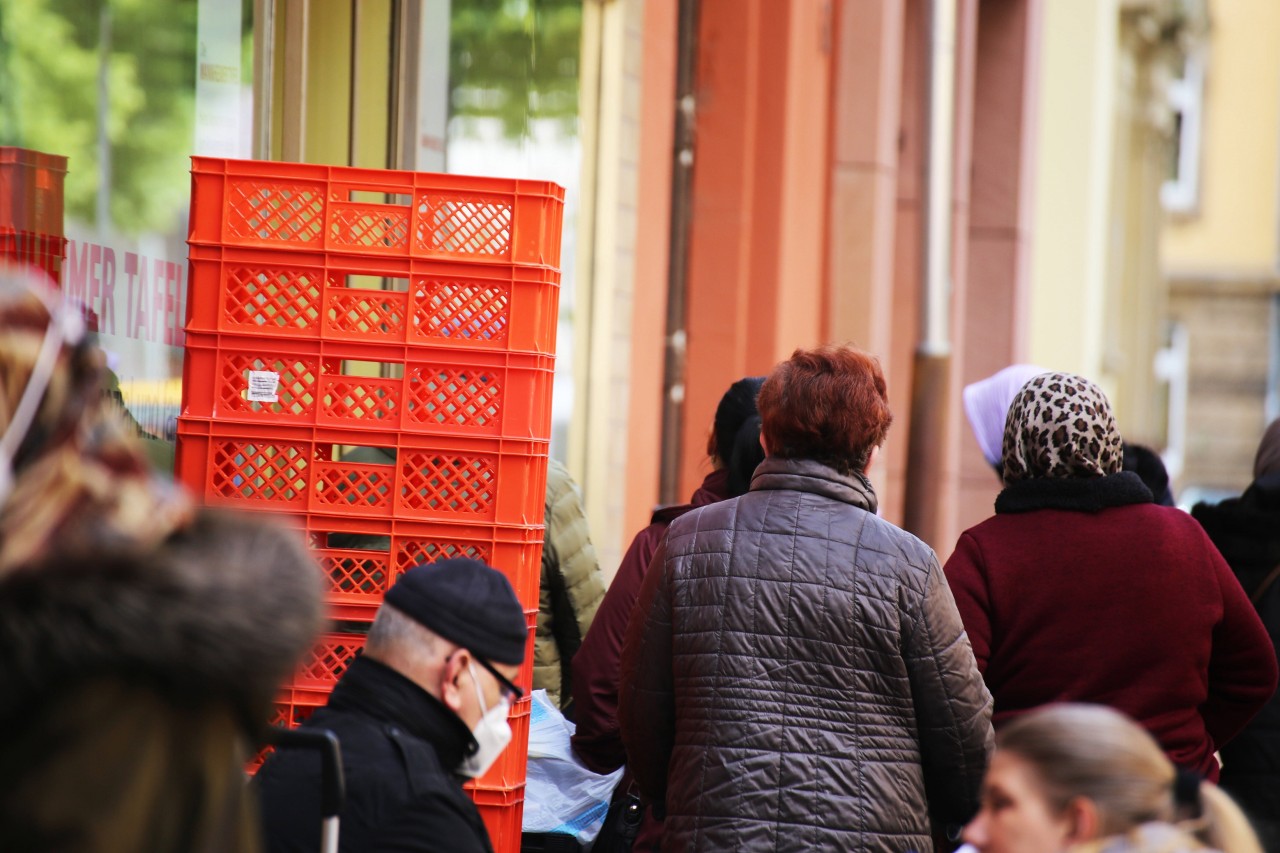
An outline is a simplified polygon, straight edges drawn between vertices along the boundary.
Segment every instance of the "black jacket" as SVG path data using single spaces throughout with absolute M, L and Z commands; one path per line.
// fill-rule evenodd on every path
M 1192 511 L 1237 576 L 1246 593 L 1252 596 L 1259 585 L 1280 562 L 1280 473 L 1257 479 L 1240 498 L 1227 500 L 1215 505 L 1197 504 Z M 1220 784 L 1252 814 L 1280 816 L 1280 693 L 1276 693 L 1264 708 L 1235 739 L 1222 747 L 1223 766 Z M 1280 657 L 1280 583 L 1278 579 L 1255 605 Z
M 340 821 L 341 851 L 445 851 L 493 853 L 487 833 L 474 804 L 467 798 L 452 770 L 476 743 L 463 722 L 435 698 L 392 669 L 369 658 L 357 657 L 337 684 L 326 707 L 319 709 L 303 727 L 331 729 L 340 740 L 347 795 Z M 268 850 L 316 852 L 320 844 L 320 773 L 318 756 L 289 749 L 270 756 L 257 775 Z

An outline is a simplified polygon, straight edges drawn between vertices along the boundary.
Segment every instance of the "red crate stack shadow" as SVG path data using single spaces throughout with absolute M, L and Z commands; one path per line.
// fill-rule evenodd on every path
M 177 477 L 207 503 L 273 512 L 304 533 L 330 579 L 327 603 L 340 631 L 325 635 L 278 695 L 275 724 L 297 726 L 320 706 L 356 652 L 387 588 L 409 567 L 453 555 L 480 558 L 508 575 L 526 612 L 530 635 L 520 683 L 530 685 L 537 606 L 557 315 L 563 188 L 543 182 L 194 157 L 190 226 L 190 279 L 182 412 L 178 423 Z M 498 851 L 519 850 L 530 710 L 527 697 L 511 710 L 513 741 L 489 773 L 468 785 Z
M 0 259 L 35 266 L 47 273 L 55 284 L 60 282 L 61 268 L 66 251 L 63 212 L 63 189 L 67 161 L 66 157 L 10 146 L 0 146 Z

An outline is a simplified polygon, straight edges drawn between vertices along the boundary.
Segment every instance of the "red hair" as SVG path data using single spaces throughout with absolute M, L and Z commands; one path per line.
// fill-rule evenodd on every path
M 884 376 L 878 359 L 854 347 L 829 345 L 807 350 L 798 348 L 789 360 L 777 365 L 760 390 L 757 402 L 769 455 L 782 458 L 814 459 L 847 474 L 864 471 L 873 448 L 882 443 L 892 422 Z

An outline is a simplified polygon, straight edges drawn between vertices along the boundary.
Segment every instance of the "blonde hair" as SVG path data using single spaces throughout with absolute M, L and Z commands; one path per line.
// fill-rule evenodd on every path
M 1054 813 L 1064 812 L 1072 800 L 1080 796 L 1092 801 L 1098 810 L 1100 836 L 1123 835 L 1151 822 L 1172 823 L 1202 845 L 1228 853 L 1261 853 L 1261 845 L 1242 813 L 1229 796 L 1208 781 L 1200 782 L 1200 815 L 1188 817 L 1179 814 L 1174 792 L 1177 772 L 1154 739 L 1145 730 L 1119 712 L 1102 706 L 1079 704 L 1060 704 L 1032 711 L 1010 722 L 997 733 L 997 749 L 1011 753 L 1030 764 Z
M 105 359 L 90 341 L 63 344 L 30 428 L 14 453 L 14 488 L 0 507 L 0 577 L 57 555 L 150 549 L 193 519 L 194 507 L 178 488 L 163 485 L 152 476 L 139 443 L 116 409 L 104 403 Z M 58 295 L 38 292 L 41 285 L 9 270 L 0 269 L 0 433 L 8 427 L 30 380 L 47 330 L 59 320 Z

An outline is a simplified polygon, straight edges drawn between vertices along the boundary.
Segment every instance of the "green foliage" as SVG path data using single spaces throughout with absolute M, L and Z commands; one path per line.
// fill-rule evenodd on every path
M 171 231 L 186 202 L 194 124 L 197 6 L 195 0 L 0 0 L 0 63 L 4 84 L 0 91 L 0 144 L 17 145 L 69 157 L 64 199 L 67 217 L 93 222 L 102 173 L 98 159 L 99 83 L 102 6 L 109 6 L 110 52 L 107 64 L 108 96 L 106 131 L 110 147 L 111 182 L 108 208 L 115 230 L 128 234 Z
M 451 45 L 450 68 L 451 116 L 463 118 L 462 131 L 467 133 L 469 118 L 499 118 L 505 136 L 513 140 L 528 137 L 531 120 L 554 120 L 565 135 L 575 135 L 578 112 L 579 68 L 582 21 L 582 0 L 453 0 L 451 10 Z

